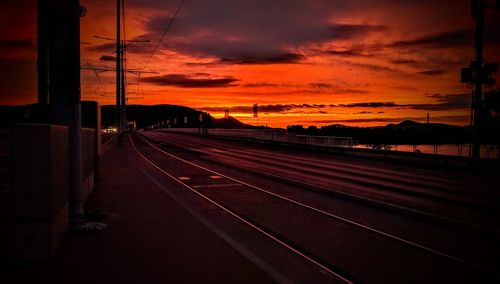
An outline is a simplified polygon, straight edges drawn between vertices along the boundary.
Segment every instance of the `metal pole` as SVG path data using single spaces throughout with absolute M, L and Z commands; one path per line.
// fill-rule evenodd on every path
M 476 56 L 477 76 L 476 82 L 474 83 L 473 100 L 474 117 L 473 118 L 473 138 L 472 157 L 476 158 L 480 158 L 480 148 L 481 144 L 480 137 L 480 128 L 482 120 L 482 76 L 481 72 L 483 64 L 484 23 L 484 0 L 476 0 L 474 8 L 475 10 L 475 32 L 474 47 Z
M 126 44 L 123 40 L 122 43 L 122 48 L 121 65 L 122 65 L 121 72 L 121 120 L 122 134 L 126 127 L 126 118 L 125 107 L 126 103 L 125 94 L 126 89 L 125 88 L 125 60 L 126 48 Z
M 116 125 L 118 132 L 118 137 L 117 141 L 120 141 L 120 136 L 122 135 L 121 120 L 121 104 L 120 91 L 121 83 L 120 85 L 121 69 L 121 47 L 120 32 L 121 28 L 120 21 L 120 17 L 121 9 L 120 4 L 121 0 L 116 0 L 117 7 L 116 14 L 116 117 Z

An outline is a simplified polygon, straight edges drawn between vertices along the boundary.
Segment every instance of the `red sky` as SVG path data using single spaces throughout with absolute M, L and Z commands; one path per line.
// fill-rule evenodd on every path
M 432 121 L 457 124 L 468 124 L 470 92 L 459 80 L 459 70 L 472 60 L 472 23 L 469 0 L 452 1 L 448 0 L 421 1 L 413 0 L 344 1 L 328 0 L 252 0 L 186 0 L 175 22 L 146 68 L 159 74 L 143 74 L 138 88 L 136 75 L 127 74 L 129 104 L 180 104 L 207 111 L 216 116 L 223 116 L 223 107 L 229 107 L 232 115 L 247 123 L 258 123 L 251 113 L 254 102 L 260 105 L 259 123 L 282 127 L 290 124 L 323 125 L 338 123 L 353 125 L 382 125 L 407 119 L 424 120 L 429 111 Z M 36 13 L 34 0 L 18 0 L 0 4 L 0 68 L 0 104 L 23 104 L 36 102 Z M 176 0 L 126 0 L 126 39 L 150 39 L 151 43 L 132 44 L 129 48 L 127 66 L 133 69 L 143 68 L 180 1 Z M 81 0 L 88 11 L 81 21 L 82 66 L 113 66 L 113 45 L 92 36 L 115 37 L 115 1 Z M 97 75 L 89 71 L 82 71 L 82 98 L 108 104 L 114 103 L 114 72 L 105 72 Z M 486 60 L 499 62 L 500 57 L 500 18 L 497 11 L 488 12 Z

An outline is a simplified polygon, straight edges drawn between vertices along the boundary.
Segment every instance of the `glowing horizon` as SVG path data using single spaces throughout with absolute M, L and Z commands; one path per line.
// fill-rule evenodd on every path
M 428 112 L 432 122 L 464 125 L 469 123 L 470 91 L 459 80 L 460 68 L 468 65 L 472 58 L 472 26 L 468 0 L 456 1 L 441 0 L 432 2 L 387 0 L 379 1 L 305 1 L 293 0 L 282 3 L 270 1 L 215 1 L 187 0 L 147 68 L 159 74 L 143 74 L 139 87 L 137 75 L 127 74 L 128 104 L 169 104 L 182 105 L 209 112 L 215 117 L 223 116 L 223 107 L 231 108 L 231 115 L 245 123 L 258 124 L 250 110 L 255 102 L 260 105 L 259 124 L 279 127 L 294 124 L 319 126 L 338 123 L 361 126 L 383 125 L 405 119 L 425 121 Z M 21 26 L 27 32 L 21 33 L 10 26 L 1 36 L 3 67 L 16 68 L 29 73 L 24 78 L 29 84 L 18 78 L 5 83 L 7 90 L 0 100 L 0 104 L 25 104 L 36 100 L 36 43 L 36 28 L 33 18 L 15 19 L 6 14 L 6 22 L 29 21 Z M 135 43 L 128 48 L 127 68 L 142 69 L 180 1 L 130 0 L 126 2 L 126 39 L 149 39 L 152 43 Z M 93 36 L 115 37 L 115 9 L 113 1 L 80 1 L 87 9 L 87 15 L 81 19 L 81 66 L 113 68 L 114 44 Z M 96 76 L 93 72 L 82 70 L 82 100 L 98 100 L 102 104 L 114 104 L 114 72 L 104 72 Z M 488 13 L 485 54 L 490 61 L 499 61 L 500 37 L 494 27 L 500 26 L 499 17 Z M 24 4 L 34 8 L 34 0 L 21 0 Z M 5 14 L 23 3 L 10 4 Z

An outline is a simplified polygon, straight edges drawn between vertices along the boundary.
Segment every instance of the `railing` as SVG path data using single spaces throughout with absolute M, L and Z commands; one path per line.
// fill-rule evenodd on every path
M 380 150 L 393 151 L 408 152 L 441 155 L 468 157 L 470 156 L 470 144 L 433 144 L 411 145 L 407 144 L 395 145 L 380 145 L 360 144 L 353 147 L 358 148 Z M 498 145 L 482 145 L 481 147 L 480 156 L 483 158 L 498 159 L 500 156 Z
M 221 129 L 216 128 L 212 129 L 208 129 L 207 135 L 241 138 L 248 138 L 262 140 L 279 141 L 284 142 L 304 144 L 340 147 L 354 147 L 353 139 L 350 137 L 322 136 L 301 135 L 297 135 L 289 133 L 284 129 Z M 198 129 L 194 128 L 166 128 L 160 130 L 163 131 L 187 133 L 198 133 Z
M 351 137 L 324 136 L 298 135 L 292 135 L 293 138 L 291 142 L 307 144 L 316 145 L 330 146 L 339 147 L 353 147 L 354 143 L 353 138 Z
M 383 145 L 380 147 L 374 147 L 374 145 L 359 145 L 350 137 L 321 136 L 299 135 L 292 134 L 283 129 L 209 129 L 205 134 L 215 136 L 264 142 L 268 141 L 285 145 L 294 145 L 325 150 L 331 152 L 336 152 L 355 155 L 394 157 L 437 160 L 449 162 L 453 161 L 461 163 L 468 163 L 472 160 L 468 156 L 468 145 Z M 488 160 L 496 165 L 498 161 L 498 148 L 491 150 L 491 145 L 482 146 L 481 155 L 482 160 Z M 200 133 L 198 128 L 163 128 L 156 131 L 161 131 L 194 134 Z

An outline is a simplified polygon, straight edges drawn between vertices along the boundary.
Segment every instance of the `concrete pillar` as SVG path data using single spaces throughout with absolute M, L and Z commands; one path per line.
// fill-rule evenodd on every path
M 49 93 L 50 123 L 69 127 L 69 164 L 68 162 L 70 181 L 70 214 L 73 219 L 79 219 L 83 214 L 83 200 L 81 196 L 82 164 L 81 119 L 80 84 L 80 8 L 78 0 L 38 0 L 38 6 L 47 8 L 39 12 L 46 21 L 46 35 L 48 39 L 48 71 Z M 39 58 L 44 55 L 39 54 Z M 39 77 L 44 75 L 39 73 Z
M 11 126 L 11 153 L 12 185 L 14 197 L 15 240 L 14 253 L 16 260 L 30 260 L 45 259 L 53 256 L 68 227 L 68 187 L 69 183 L 68 172 L 68 127 L 39 124 L 23 124 Z

